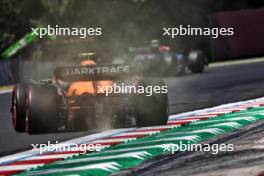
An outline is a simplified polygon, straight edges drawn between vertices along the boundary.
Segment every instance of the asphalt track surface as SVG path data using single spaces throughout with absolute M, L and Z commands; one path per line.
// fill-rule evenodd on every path
M 264 68 L 263 70 L 264 63 L 253 63 L 251 64 L 236 65 L 210 68 L 203 74 L 199 74 L 195 75 L 189 74 L 175 78 L 173 77 L 165 79 L 169 89 L 170 114 L 174 114 L 178 113 L 222 104 L 264 96 L 263 86 L 264 88 Z M 25 150 L 25 149 L 30 148 L 31 144 L 47 143 L 47 141 L 59 141 L 59 142 L 92 133 L 93 132 L 66 133 L 54 134 L 36 135 L 20 134 L 15 132 L 12 127 L 11 115 L 9 112 L 11 100 L 11 93 L 0 95 L 0 116 L 1 120 L 0 127 L 0 155 L 5 155 Z

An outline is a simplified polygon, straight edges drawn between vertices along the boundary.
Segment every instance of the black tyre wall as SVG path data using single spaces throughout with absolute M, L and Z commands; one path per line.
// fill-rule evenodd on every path
M 50 133 L 55 132 L 57 131 L 58 123 L 58 107 L 59 97 L 58 97 L 56 88 L 46 85 L 31 85 L 30 87 L 29 85 L 28 97 L 28 101 L 27 124 L 27 129 L 28 133 L 34 134 L 41 133 Z
M 205 69 L 205 65 L 208 63 L 206 63 L 207 61 L 206 56 L 201 52 L 203 51 L 197 50 L 193 51 L 192 50 L 189 54 L 188 62 L 188 66 L 189 70 L 193 73 L 203 73 Z

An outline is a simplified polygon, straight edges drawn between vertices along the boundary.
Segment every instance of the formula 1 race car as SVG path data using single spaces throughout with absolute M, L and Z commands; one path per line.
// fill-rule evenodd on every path
M 192 50 L 187 54 L 181 50 L 172 50 L 170 46 L 164 45 L 160 45 L 158 42 L 157 44 L 145 47 L 133 48 L 129 48 L 129 53 L 127 57 L 128 63 L 137 65 L 141 65 L 148 74 L 150 73 L 153 75 L 166 76 L 183 75 L 187 69 L 193 73 L 203 73 L 208 63 L 207 59 L 201 50 Z
M 166 87 L 164 83 L 161 79 L 153 78 L 142 78 L 134 72 L 131 66 L 127 65 L 87 65 L 85 66 L 61 67 L 54 70 L 54 78 L 40 81 L 31 81 L 27 83 L 21 83 L 13 87 L 12 105 L 11 109 L 14 129 L 18 132 L 26 132 L 30 134 L 63 132 L 68 131 L 82 131 L 94 129 L 119 128 L 137 126 L 145 126 L 166 125 L 168 117 L 168 97 L 167 92 L 147 94 L 144 90 L 150 87 L 155 87 L 160 90 Z M 121 91 L 121 93 L 109 93 L 102 91 L 98 91 L 96 85 L 101 81 L 108 80 L 119 86 L 129 85 L 131 91 L 131 86 L 140 87 L 143 91 L 140 92 L 136 91 L 132 92 Z M 96 92 L 92 92 L 81 86 L 89 84 L 95 86 Z M 72 85 L 75 85 L 75 89 L 69 94 L 69 90 Z M 78 85 L 81 90 L 77 90 Z

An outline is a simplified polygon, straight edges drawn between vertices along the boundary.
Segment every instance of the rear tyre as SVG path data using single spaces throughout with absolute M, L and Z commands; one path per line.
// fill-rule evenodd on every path
M 25 85 L 17 84 L 19 85 L 14 86 L 13 90 L 12 99 L 12 105 L 11 109 L 12 115 L 13 125 L 14 129 L 18 132 L 25 132 L 26 110 L 26 105 L 27 89 Z
M 46 85 L 36 85 L 38 86 L 31 85 L 33 86 L 29 86 L 28 91 L 27 105 L 26 120 L 26 131 L 30 134 L 48 133 L 57 132 L 58 122 L 58 113 L 59 97 L 58 97 L 56 88 Z
M 189 70 L 193 73 L 203 73 L 205 69 L 206 62 L 206 58 L 202 52 L 198 50 L 199 51 L 191 51 L 189 54 L 189 67 L 188 65 Z
M 149 96 L 143 94 L 139 94 L 135 95 L 134 99 L 136 111 L 136 120 L 137 126 L 141 127 L 145 126 L 149 126 L 166 125 L 168 118 L 168 99 L 167 88 L 164 82 L 160 79 L 145 79 L 147 80 L 138 81 L 137 86 L 144 86 L 146 91 L 148 87 L 152 87 L 154 90 L 154 87 L 159 87 L 161 91 L 162 90 L 163 93 L 156 93 L 152 92 L 153 94 Z

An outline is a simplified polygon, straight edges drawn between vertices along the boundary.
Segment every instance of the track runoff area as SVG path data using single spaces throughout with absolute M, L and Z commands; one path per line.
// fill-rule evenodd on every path
M 166 126 L 162 126 L 135 128 L 121 129 L 111 130 L 75 139 L 58 144 L 69 147 L 78 145 L 79 146 L 100 145 L 101 151 L 65 150 L 57 150 L 45 152 L 41 152 L 36 150 L 31 150 L 7 156 L 0 158 L 0 175 L 83 175 L 109 175 L 140 164 L 145 161 L 164 154 L 174 154 L 180 151 L 186 151 L 187 148 L 181 150 L 179 146 L 197 145 L 229 132 L 233 132 L 255 122 L 264 119 L 264 97 L 256 99 L 234 103 L 231 103 L 210 108 L 203 109 L 175 115 L 170 115 L 169 120 Z M 230 149 L 227 146 L 226 150 Z M 211 153 L 216 152 L 211 150 Z

